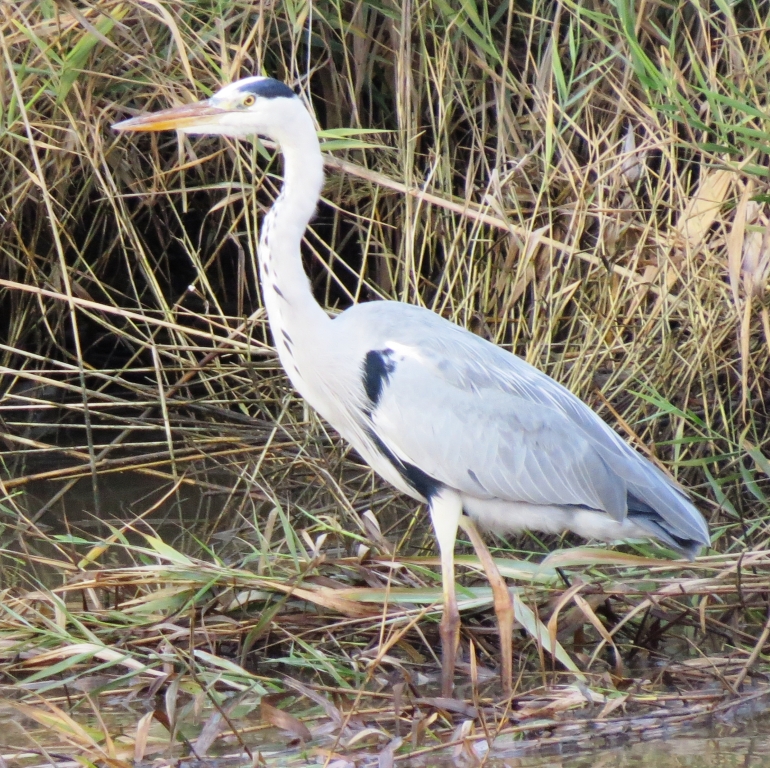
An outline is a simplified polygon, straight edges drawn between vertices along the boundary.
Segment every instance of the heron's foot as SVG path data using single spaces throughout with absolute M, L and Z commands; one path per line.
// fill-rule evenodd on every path
M 469 537 L 488 579 L 493 595 L 493 605 L 497 620 L 500 643 L 501 660 L 500 667 L 502 691 L 505 697 L 509 697 L 512 692 L 514 611 L 512 599 L 506 583 L 473 521 L 467 517 L 462 517 L 460 525 Z
M 501 654 L 501 666 L 500 671 L 503 696 L 508 698 L 512 693 L 514 609 L 510 593 L 503 580 L 502 586 L 497 586 L 490 580 L 493 592 L 494 608 L 498 624 Z
M 453 693 L 457 648 L 459 643 L 460 625 L 460 615 L 456 599 L 445 603 L 442 617 L 439 627 L 442 649 L 442 662 L 441 687 L 442 697 L 451 698 Z

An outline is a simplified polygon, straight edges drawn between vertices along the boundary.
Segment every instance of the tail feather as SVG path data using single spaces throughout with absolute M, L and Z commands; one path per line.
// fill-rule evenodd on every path
M 708 544 L 707 538 L 701 535 L 697 539 L 684 535 L 652 507 L 629 492 L 628 497 L 628 519 L 647 531 L 654 537 L 665 543 L 691 560 L 695 558 L 703 546 Z M 694 514 L 701 515 L 696 510 Z

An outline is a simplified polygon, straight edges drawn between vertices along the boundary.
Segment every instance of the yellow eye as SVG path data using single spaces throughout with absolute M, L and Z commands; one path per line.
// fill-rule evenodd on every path
M 254 105 L 256 101 L 256 96 L 249 94 L 244 97 L 242 102 L 244 107 L 250 107 Z

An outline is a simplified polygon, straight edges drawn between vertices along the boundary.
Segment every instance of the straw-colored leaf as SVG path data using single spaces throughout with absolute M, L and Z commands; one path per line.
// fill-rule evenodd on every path
M 37 654 L 30 659 L 37 665 L 46 664 L 59 658 L 77 657 L 83 655 L 90 655 L 103 661 L 121 665 L 133 671 L 156 676 L 163 675 L 160 671 L 150 668 L 145 664 L 120 651 L 90 643 L 76 643 L 78 644 L 67 645 Z
M 105 736 L 98 728 L 88 727 L 79 723 L 65 711 L 51 702 L 47 702 L 45 708 L 29 705 L 18 701 L 13 707 L 17 712 L 39 723 L 46 728 L 54 730 L 67 740 L 83 748 L 92 749 L 103 757 L 107 757 L 103 754 L 100 744 Z
M 134 746 L 134 762 L 141 762 L 144 758 L 151 725 L 154 721 L 154 712 L 150 711 L 141 717 L 137 723 Z
M 701 181 L 696 192 L 690 199 L 680 217 L 676 230 L 686 242 L 691 250 L 696 250 L 710 229 L 718 215 L 732 183 L 737 177 L 734 172 L 723 169 L 715 169 L 707 172 Z
M 160 538 L 156 536 L 145 534 L 144 537 L 147 542 L 152 548 L 157 553 L 164 559 L 176 565 L 189 566 L 193 566 L 193 561 L 166 543 Z
M 669 559 L 658 559 L 625 553 L 609 549 L 600 549 L 592 547 L 576 547 L 568 549 L 557 550 L 547 555 L 543 562 L 553 568 L 602 565 L 639 566 L 647 567 L 658 566 L 678 567 Z M 692 563 L 687 563 L 687 567 L 692 567 Z
M 744 438 L 743 445 L 756 464 L 758 468 L 762 471 L 765 476 L 770 477 L 770 459 L 766 456 L 755 446 L 751 442 Z
M 743 186 L 743 190 L 734 215 L 732 225 L 726 239 L 726 243 L 728 259 L 728 274 L 736 308 L 740 308 L 739 293 L 741 285 L 741 267 L 745 241 L 748 203 L 753 191 L 754 184 L 750 181 Z
M 531 637 L 548 652 L 552 655 L 579 679 L 583 680 L 584 676 L 571 658 L 558 641 L 553 642 L 546 627 L 535 615 L 531 608 L 522 602 L 521 597 L 515 593 L 512 595 L 513 601 L 515 618 L 524 628 Z

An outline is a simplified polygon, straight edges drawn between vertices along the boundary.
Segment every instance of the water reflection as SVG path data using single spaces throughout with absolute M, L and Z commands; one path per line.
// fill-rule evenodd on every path
M 673 736 L 668 739 L 637 743 L 612 749 L 587 752 L 570 756 L 549 757 L 503 758 L 490 760 L 485 764 L 491 768 L 575 768 L 722 768 L 765 766 L 770 763 L 770 730 L 765 723 L 752 722 L 737 728 L 724 728 L 709 732 Z M 450 763 L 437 763 L 436 768 L 446 766 Z
M 128 472 L 101 477 L 95 490 L 89 477 L 81 479 L 64 493 L 59 493 L 62 483 L 41 481 L 29 483 L 13 497 L 0 504 L 0 550 L 5 554 L 0 564 L 0 589 L 15 586 L 58 586 L 65 575 L 60 566 L 68 561 L 74 566 L 90 544 L 105 540 L 117 531 L 122 531 L 123 540 L 141 543 L 140 532 L 152 533 L 177 550 L 193 556 L 199 556 L 206 546 L 215 546 L 218 551 L 226 552 L 228 543 L 238 532 L 238 522 L 225 487 L 218 493 L 185 483 L 179 484 L 134 473 Z M 119 567 L 135 564 L 136 556 L 125 546 L 112 546 L 99 561 L 103 566 Z

